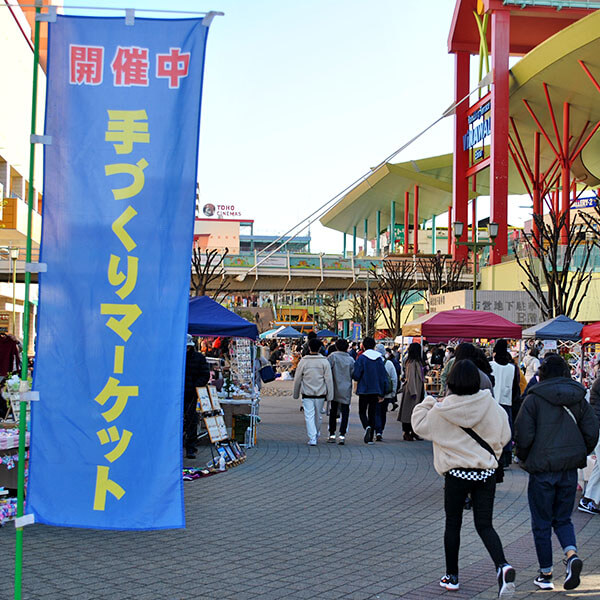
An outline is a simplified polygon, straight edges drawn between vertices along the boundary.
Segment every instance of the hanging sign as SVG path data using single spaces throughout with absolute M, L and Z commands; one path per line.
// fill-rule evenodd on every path
M 33 388 L 40 392 L 40 401 L 33 405 L 28 508 L 37 522 L 61 526 L 113 529 L 175 528 L 184 526 L 182 483 L 182 404 L 191 252 L 193 236 L 200 103 L 207 28 L 200 19 L 171 20 L 107 18 L 59 16 L 50 26 L 45 134 L 52 136 L 52 144 L 45 147 L 43 230 L 40 260 L 47 263 L 47 272 L 40 275 L 39 325 Z
M 469 150 L 479 143 L 483 142 L 486 138 L 490 136 L 492 131 L 491 122 L 491 118 L 488 114 L 491 109 L 491 101 L 487 101 L 477 108 L 473 113 L 468 116 L 469 129 L 463 137 L 463 150 Z

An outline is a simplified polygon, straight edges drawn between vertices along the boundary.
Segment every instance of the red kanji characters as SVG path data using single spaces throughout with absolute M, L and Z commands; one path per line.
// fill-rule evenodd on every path
M 180 53 L 180 48 L 170 48 L 170 54 L 157 54 L 156 74 L 157 78 L 165 78 L 169 79 L 169 89 L 179 88 L 181 78 L 188 76 L 190 59 L 190 53 Z
M 148 49 L 136 47 L 124 47 L 118 46 L 113 60 L 111 66 L 114 76 L 114 86 L 149 86 L 148 75 L 149 64 L 148 55 Z
M 102 83 L 103 75 L 103 65 L 104 47 L 70 45 L 70 84 L 79 85 L 83 84 L 88 85 L 98 85 Z

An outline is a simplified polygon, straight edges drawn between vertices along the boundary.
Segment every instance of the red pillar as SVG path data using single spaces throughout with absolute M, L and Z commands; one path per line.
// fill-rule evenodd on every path
M 404 201 L 404 253 L 407 254 L 409 253 L 409 193 L 410 192 L 406 191 Z
M 416 255 L 418 252 L 418 243 L 419 221 L 418 207 L 419 201 L 419 189 L 418 185 L 414 185 L 414 226 L 414 234 L 413 253 Z
M 450 254 L 452 253 L 452 207 L 451 204 L 448 208 L 448 244 L 447 253 Z
M 540 132 L 536 131 L 534 135 L 534 179 L 532 192 L 533 196 L 533 216 L 542 214 L 540 187 L 541 187 L 540 176 Z M 535 238 L 539 237 L 539 228 L 534 218 L 532 226 Z
M 468 99 L 456 107 L 455 114 L 455 130 L 453 176 L 453 218 L 464 223 L 463 234 L 460 241 L 468 241 L 468 180 L 466 174 L 468 167 L 469 151 L 463 149 L 463 136 L 468 132 L 468 119 L 467 114 L 469 103 Z M 468 52 L 456 52 L 455 57 L 455 87 L 454 94 L 456 103 L 462 100 L 469 92 L 469 76 L 470 56 Z M 452 253 L 455 259 L 465 258 L 468 252 L 466 247 L 452 244 Z M 449 232 L 449 239 L 454 238 L 451 234 L 452 223 L 450 223 Z
M 561 163 L 561 180 L 562 190 L 561 215 L 565 214 L 565 225 L 561 232 L 561 244 L 565 245 L 568 241 L 568 233 L 570 222 L 570 176 L 569 153 L 570 109 L 570 106 L 566 101 L 563 105 L 563 125 L 562 142 L 563 146 L 562 151 L 563 157 Z
M 494 83 L 491 96 L 491 117 L 492 121 L 491 148 L 490 186 L 491 190 L 491 220 L 499 224 L 498 235 L 491 252 L 491 264 L 498 264 L 508 250 L 507 208 L 508 202 L 508 141 L 509 109 L 509 43 L 510 11 L 503 9 L 492 11 L 492 68 L 494 75 Z
M 553 210 L 555 219 L 558 219 L 559 211 L 559 206 L 558 189 L 553 190 L 552 202 Z

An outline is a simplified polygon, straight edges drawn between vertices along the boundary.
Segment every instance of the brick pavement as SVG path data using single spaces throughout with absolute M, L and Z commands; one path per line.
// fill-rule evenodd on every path
M 220 475 L 185 483 L 187 526 L 186 531 L 122 532 L 78 530 L 33 526 L 25 529 L 24 599 L 29 600 L 255 600 L 338 600 L 378 600 L 448 598 L 496 598 L 496 587 L 492 564 L 474 530 L 470 513 L 466 513 L 461 551 L 461 591 L 451 593 L 441 589 L 437 582 L 444 569 L 442 480 L 433 470 L 429 442 L 403 443 L 399 424 L 392 418 L 388 423 L 384 442 L 371 446 L 364 445 L 354 403 L 347 445 L 342 447 L 321 442 L 314 448 L 308 448 L 299 404 L 289 396 L 290 382 L 271 385 L 262 401 L 258 447 L 250 451 L 246 463 Z M 526 501 L 526 475 L 513 467 L 498 490 L 495 522 L 510 561 L 517 567 L 518 598 L 600 598 L 600 518 L 574 512 L 581 554 L 585 562 L 582 586 L 571 593 L 532 592 L 536 566 Z M 12 598 L 12 556 L 14 552 L 14 528 L 0 528 L 0 552 L 3 575 L 0 579 L 0 600 Z

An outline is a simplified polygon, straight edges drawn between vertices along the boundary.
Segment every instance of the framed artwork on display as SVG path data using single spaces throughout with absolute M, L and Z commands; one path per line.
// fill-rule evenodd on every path
M 221 406 L 218 397 L 218 393 L 215 385 L 209 385 L 208 388 L 211 402 L 212 406 L 212 409 L 216 411 L 220 411 L 221 410 Z
M 221 441 L 221 433 L 220 428 L 217 422 L 217 418 L 213 416 L 213 417 L 204 417 L 204 423 L 210 439 L 212 443 L 216 442 Z
M 229 444 L 228 444 L 224 446 L 227 453 L 232 461 L 236 461 L 239 459 L 238 458 L 233 451 L 233 450 Z
M 217 415 L 215 418 L 220 432 L 221 438 L 219 439 L 223 440 L 227 440 L 229 436 L 228 435 L 227 429 L 222 415 Z
M 227 463 L 232 462 L 232 460 L 230 456 L 227 452 L 225 447 L 224 446 L 220 446 L 216 448 L 220 456 L 224 456 L 223 457 Z
M 200 412 L 212 412 L 213 410 L 209 391 L 207 387 L 200 387 L 196 388 L 198 399 L 198 403 Z

